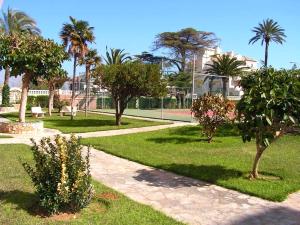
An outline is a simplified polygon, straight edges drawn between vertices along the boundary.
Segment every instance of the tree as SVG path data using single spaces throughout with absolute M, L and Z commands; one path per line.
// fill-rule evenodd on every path
M 110 65 L 113 64 L 121 64 L 131 60 L 131 57 L 127 54 L 129 53 L 124 53 L 124 49 L 117 49 L 111 48 L 109 52 L 107 48 L 106 51 L 106 58 L 105 60 L 106 64 Z
M 207 137 L 208 143 L 211 143 L 213 137 L 216 132 L 218 127 L 223 124 L 235 118 L 231 115 L 234 114 L 235 107 L 234 103 L 224 98 L 224 97 L 208 95 L 204 95 L 194 101 L 191 110 L 195 117 L 203 128 L 203 132 Z
M 227 88 L 229 80 L 229 77 L 238 76 L 242 75 L 242 74 L 248 67 L 245 66 L 245 62 L 243 61 L 238 60 L 236 57 L 232 57 L 228 55 L 224 54 L 222 55 L 218 55 L 212 60 L 212 64 L 207 64 L 208 67 L 205 72 L 212 75 L 216 75 L 221 76 L 223 88 L 223 97 L 227 97 Z
M 249 40 L 249 44 L 253 44 L 258 41 L 261 40 L 261 45 L 265 44 L 265 55 L 264 64 L 266 68 L 268 65 L 268 51 L 270 42 L 274 42 L 276 43 L 283 44 L 285 41 L 286 36 L 284 32 L 285 30 L 280 27 L 278 23 L 271 19 L 266 19 L 256 27 L 255 27 L 251 30 L 256 34 Z
M 19 122 L 25 122 L 26 105 L 29 87 L 31 82 L 35 84 L 37 83 L 38 79 L 47 79 L 54 74 L 58 74 L 61 70 L 61 63 L 68 58 L 63 46 L 57 44 L 53 41 L 49 39 L 44 39 L 38 36 L 34 36 L 27 34 L 21 35 L 0 35 L 0 67 L 10 66 L 12 68 L 11 73 L 14 76 L 22 75 L 22 88 L 21 101 L 19 115 Z
M 166 93 L 166 85 L 164 81 L 161 77 L 160 67 L 157 65 L 145 64 L 138 62 L 129 62 L 122 64 L 118 64 L 104 65 L 96 68 L 96 72 L 99 82 L 102 87 L 107 89 L 111 94 L 114 102 L 116 106 L 116 125 L 121 126 L 121 118 L 126 107 L 129 101 L 133 98 L 143 96 L 155 96 L 159 97 Z
M 75 98 L 75 85 L 76 69 L 78 61 L 78 59 L 85 57 L 85 56 L 88 52 L 88 43 L 90 43 L 94 42 L 95 38 L 93 32 L 94 27 L 90 27 L 88 22 L 87 21 L 79 20 L 74 19 L 76 18 L 70 17 L 71 23 L 67 23 L 63 24 L 63 27 L 60 33 L 60 36 L 63 42 L 63 45 L 67 48 L 69 53 L 73 58 L 74 62 L 73 63 L 73 72 L 72 87 L 71 110 L 71 119 L 72 121 L 74 116 L 73 114 L 73 110 Z
M 60 88 L 61 88 L 63 84 L 67 81 L 67 72 L 64 70 L 58 70 L 58 73 L 52 76 L 49 76 L 47 80 L 48 88 L 49 92 L 48 109 L 48 113 L 50 117 L 52 114 L 53 107 L 54 103 L 54 99 L 55 91 Z
M 250 141 L 253 137 L 256 141 L 256 155 L 253 164 L 252 170 L 250 174 L 250 178 L 259 178 L 258 170 L 259 162 L 262 155 L 269 145 L 277 139 L 282 136 L 295 124 L 299 123 L 300 119 L 300 81 L 293 71 L 283 70 L 276 70 L 272 68 L 265 68 L 254 72 L 242 78 L 241 85 L 244 91 L 242 98 L 237 105 L 239 124 L 242 134 L 243 142 Z
M 86 80 L 86 88 L 85 105 L 85 117 L 87 117 L 87 111 L 89 103 L 90 89 L 90 76 L 91 70 L 101 63 L 101 58 L 98 54 L 96 49 L 91 49 L 93 50 L 89 50 L 89 51 L 85 56 L 85 57 L 80 59 L 79 62 L 80 65 L 85 65 L 86 73 L 85 82 Z
M 217 41 L 215 34 L 211 32 L 199 31 L 192 28 L 186 28 L 176 32 L 165 32 L 161 33 L 156 36 L 156 40 L 154 42 L 154 51 L 162 48 L 166 48 L 170 50 L 170 59 L 172 59 L 172 63 L 178 68 L 179 72 L 185 72 L 186 68 L 187 60 L 190 59 L 193 54 L 201 49 L 209 47 L 214 47 Z
M 19 34 L 23 32 L 27 32 L 34 35 L 39 35 L 41 31 L 40 30 L 37 26 L 37 25 L 34 19 L 33 19 L 24 12 L 8 8 L 6 12 L 2 11 L 2 18 L 0 18 L 0 32 L 3 34 L 10 35 L 15 34 Z M 10 72 L 11 68 L 7 67 L 6 66 L 5 71 L 4 85 L 9 85 Z M 4 101 L 9 101 L 6 99 L 4 99 Z

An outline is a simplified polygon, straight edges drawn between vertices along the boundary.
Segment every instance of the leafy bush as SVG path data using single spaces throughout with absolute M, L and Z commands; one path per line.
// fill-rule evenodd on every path
M 80 139 L 72 135 L 69 140 L 59 135 L 58 134 L 53 142 L 48 138 L 43 138 L 39 144 L 33 141 L 34 146 L 32 148 L 35 164 L 34 168 L 27 163 L 22 163 L 25 169 L 31 178 L 37 190 L 41 206 L 47 210 L 51 214 L 66 211 L 76 212 L 86 206 L 91 201 L 93 190 L 91 183 L 90 166 L 89 159 L 90 153 L 88 149 L 86 157 L 82 157 L 82 148 L 80 144 Z
M 8 85 L 6 83 L 3 87 L 2 92 L 2 105 L 3 107 L 7 107 L 11 106 L 10 103 L 10 89 Z
M 43 108 L 47 108 L 48 106 L 49 96 L 28 96 L 27 103 L 27 110 L 30 110 L 31 108 L 32 107 L 39 106 Z
M 220 96 L 204 95 L 194 101 L 192 107 L 191 111 L 194 113 L 194 117 L 198 120 L 200 124 L 203 128 L 203 133 L 207 136 L 209 144 L 211 142 L 214 135 L 218 127 L 223 124 L 229 121 L 234 119 L 234 110 L 235 106 L 234 103 Z
M 70 105 L 68 101 L 64 100 L 60 100 L 60 96 L 57 94 L 54 95 L 53 103 L 53 107 L 59 110 L 57 111 L 60 112 L 63 107 L 66 106 Z

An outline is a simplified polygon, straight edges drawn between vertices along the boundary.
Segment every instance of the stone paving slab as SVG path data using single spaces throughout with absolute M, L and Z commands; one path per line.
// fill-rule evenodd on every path
M 91 149 L 91 161 L 92 175 L 95 179 L 137 201 L 151 206 L 178 220 L 189 224 L 214 225 L 218 224 L 227 225 L 300 225 L 300 192 L 290 195 L 288 199 L 281 203 L 272 202 L 230 190 L 214 185 L 153 168 L 113 156 L 98 150 Z

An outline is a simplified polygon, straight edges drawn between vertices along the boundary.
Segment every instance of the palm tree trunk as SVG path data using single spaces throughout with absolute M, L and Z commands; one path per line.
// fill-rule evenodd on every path
M 20 105 L 19 116 L 19 122 L 25 122 L 26 110 L 27 99 L 28 95 L 30 80 L 30 74 L 26 73 L 25 73 L 23 78 L 22 85 L 21 101 Z
M 223 91 L 222 89 L 223 95 L 223 97 L 226 98 L 227 94 L 227 88 L 228 78 L 226 78 L 222 77 L 222 84 L 223 88 L 222 86 Z
M 90 70 L 89 66 L 86 66 L 86 89 L 85 104 L 85 117 L 87 117 L 88 106 L 89 102 L 89 78 L 90 80 L 89 75 L 89 70 Z
M 268 55 L 269 41 L 266 41 L 265 48 L 265 59 L 264 64 L 266 68 L 268 64 Z
M 74 54 L 74 58 L 73 71 L 72 86 L 72 90 L 71 105 L 71 120 L 75 119 L 74 118 L 73 111 L 74 113 L 74 109 L 75 93 L 75 84 L 76 70 L 77 58 L 76 54 Z
M 48 113 L 50 117 L 52 114 L 53 106 L 54 96 L 54 92 L 55 92 L 54 88 L 52 84 L 49 84 L 49 94 L 48 109 Z
M 4 85 L 9 85 L 10 73 L 10 67 L 7 66 L 5 69 L 5 74 Z

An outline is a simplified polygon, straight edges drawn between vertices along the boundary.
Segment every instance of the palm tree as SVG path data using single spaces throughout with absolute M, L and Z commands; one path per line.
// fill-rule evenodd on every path
M 74 62 L 73 63 L 73 71 L 72 88 L 71 111 L 71 121 L 74 118 L 73 111 L 75 96 L 75 87 L 76 67 L 79 59 L 83 58 L 88 52 L 88 43 L 93 43 L 95 39 L 93 32 L 94 27 L 90 27 L 88 21 L 78 20 L 70 16 L 71 23 L 67 23 L 63 24 L 63 27 L 60 33 L 60 36 L 66 49 L 68 49 L 69 54 L 73 57 Z
M 85 57 L 80 59 L 79 62 L 80 65 L 85 65 L 86 73 L 86 79 L 85 77 L 86 83 L 86 88 L 85 105 L 85 115 L 87 118 L 87 110 L 89 105 L 90 87 L 90 74 L 91 70 L 101 63 L 101 58 L 98 54 L 96 49 L 91 49 L 85 56 Z
M 107 58 L 105 60 L 106 64 L 110 64 L 108 65 L 115 64 L 121 64 L 126 62 L 127 61 L 131 60 L 131 57 L 127 54 L 129 53 L 124 53 L 124 49 L 114 49 L 113 47 L 109 52 L 107 48 L 106 49 L 106 56 Z
M 213 75 L 221 76 L 223 88 L 223 96 L 226 97 L 227 93 L 227 88 L 230 75 L 231 76 L 238 76 L 242 74 L 247 67 L 245 66 L 245 62 L 239 60 L 235 57 L 231 57 L 230 55 L 224 54 L 223 55 L 219 55 L 215 57 L 212 61 L 212 64 L 207 64 L 208 68 L 207 70 L 206 68 L 206 73 Z
M 286 41 L 285 40 L 286 36 L 284 33 L 285 30 L 280 27 L 278 23 L 271 19 L 266 19 L 256 27 L 255 27 L 251 30 L 256 34 L 249 40 L 249 44 L 253 44 L 258 41 L 261 40 L 261 45 L 265 44 L 265 57 L 264 64 L 266 68 L 268 64 L 268 50 L 270 42 L 274 41 L 273 42 L 281 44 Z
M 0 32 L 5 34 L 7 35 L 18 34 L 22 32 L 28 32 L 34 35 L 40 35 L 41 32 L 36 23 L 34 19 L 33 19 L 24 12 L 8 8 L 6 12 L 2 12 L 2 18 L 0 18 Z M 5 69 L 5 74 L 4 85 L 9 85 L 10 72 L 10 68 L 8 67 L 6 68 Z

